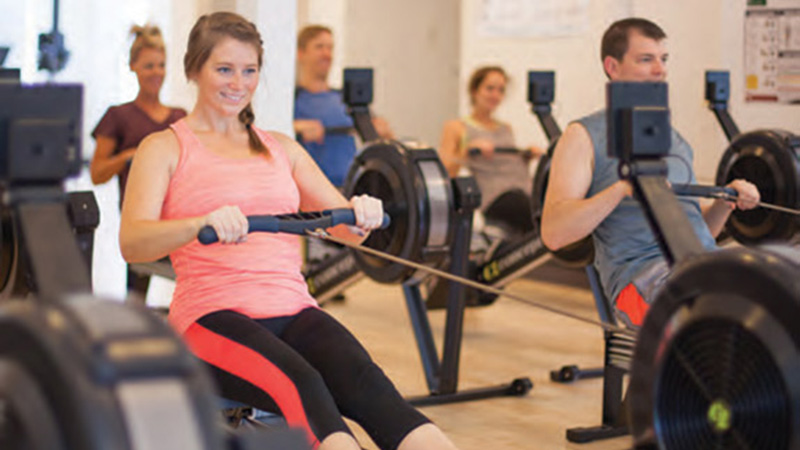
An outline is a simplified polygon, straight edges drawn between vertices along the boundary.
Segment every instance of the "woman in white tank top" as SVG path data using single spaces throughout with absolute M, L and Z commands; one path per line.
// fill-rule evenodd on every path
M 528 166 L 530 160 L 542 154 L 546 151 L 534 146 L 523 148 L 521 154 L 495 153 L 496 148 L 516 148 L 512 129 L 508 124 L 495 118 L 494 113 L 504 98 L 508 78 L 502 67 L 488 66 L 477 69 L 471 76 L 468 87 L 471 103 L 471 113 L 462 119 L 450 120 L 444 126 L 439 153 L 443 163 L 451 176 L 458 175 L 462 168 L 466 168 L 476 178 L 482 194 L 481 210 L 485 210 L 496 198 L 504 192 L 514 189 L 520 189 L 529 194 L 531 186 L 531 176 Z M 479 149 L 479 154 L 470 154 L 469 149 Z

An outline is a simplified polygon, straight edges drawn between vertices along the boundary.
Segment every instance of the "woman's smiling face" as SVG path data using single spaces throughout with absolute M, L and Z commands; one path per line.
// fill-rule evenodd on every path
M 218 111 L 224 115 L 238 115 L 251 101 L 259 80 L 259 69 L 257 49 L 253 45 L 225 36 L 212 50 L 208 59 L 193 78 L 198 87 L 198 101 Z

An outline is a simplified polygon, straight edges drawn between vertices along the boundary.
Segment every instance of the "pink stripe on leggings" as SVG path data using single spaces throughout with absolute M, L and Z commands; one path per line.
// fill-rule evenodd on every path
M 276 402 L 288 424 L 294 427 L 299 427 L 305 430 L 309 438 L 311 444 L 315 449 L 319 446 L 319 442 L 312 431 L 298 391 L 291 379 L 269 360 L 257 352 L 237 342 L 215 333 L 194 322 L 183 335 L 186 342 L 194 354 L 202 360 L 246 381 L 265 391 Z

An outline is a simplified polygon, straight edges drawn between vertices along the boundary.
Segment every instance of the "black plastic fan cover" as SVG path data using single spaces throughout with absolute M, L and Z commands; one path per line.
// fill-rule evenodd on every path
M 788 440 L 791 435 L 791 410 L 785 385 L 772 353 L 751 333 L 736 322 L 718 319 L 699 321 L 688 326 L 676 336 L 666 351 L 657 388 L 659 392 L 655 406 L 655 427 L 663 446 L 670 449 L 788 449 Z

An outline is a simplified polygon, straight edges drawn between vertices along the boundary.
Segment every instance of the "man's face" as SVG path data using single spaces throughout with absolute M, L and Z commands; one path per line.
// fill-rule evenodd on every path
M 667 70 L 666 65 L 668 57 L 665 40 L 656 41 L 643 35 L 636 30 L 632 30 L 629 35 L 628 42 L 628 49 L 621 61 L 609 56 L 605 57 L 604 67 L 610 79 L 614 81 L 662 81 L 666 80 Z
M 301 70 L 307 71 L 321 77 L 326 78 L 330 69 L 332 61 L 333 45 L 333 38 L 331 34 L 326 32 L 322 32 L 306 43 L 305 47 L 298 50 L 298 60 Z

